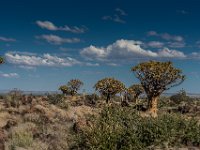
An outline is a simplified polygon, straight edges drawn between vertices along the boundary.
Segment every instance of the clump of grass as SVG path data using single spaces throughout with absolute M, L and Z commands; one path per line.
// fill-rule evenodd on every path
M 33 128 L 36 128 L 35 124 L 31 123 L 24 123 L 26 124 L 21 124 L 18 126 L 13 128 L 11 131 L 10 139 L 9 144 L 10 149 L 15 149 L 13 148 L 20 147 L 27 148 L 32 146 L 33 142 L 33 132 L 31 132 L 35 129 Z

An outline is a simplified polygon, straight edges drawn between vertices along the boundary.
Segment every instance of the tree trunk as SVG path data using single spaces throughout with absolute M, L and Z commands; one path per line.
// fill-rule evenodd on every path
M 107 94 L 106 102 L 107 104 L 110 100 L 110 94 Z
M 157 117 L 157 105 L 159 96 L 155 96 L 157 97 L 151 97 L 153 98 L 149 99 L 149 104 L 148 109 L 152 117 L 155 117 L 153 118 Z
M 136 95 L 135 94 L 134 99 L 136 106 L 138 103 L 138 97 L 140 96 Z
M 127 95 L 127 93 L 123 93 L 125 94 L 121 94 L 121 106 L 124 107 L 128 107 L 129 105 Z

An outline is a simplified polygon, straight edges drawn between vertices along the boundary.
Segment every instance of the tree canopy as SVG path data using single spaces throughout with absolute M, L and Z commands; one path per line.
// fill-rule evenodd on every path
M 135 72 L 136 77 L 141 81 L 141 85 L 142 85 L 144 89 L 147 94 L 147 96 L 159 96 L 162 92 L 180 84 L 184 81 L 185 77 L 186 76 L 182 75 L 182 70 L 178 69 L 173 66 L 172 62 L 168 61 L 169 62 L 150 61 L 148 62 L 144 62 L 132 68 L 132 71 Z
M 67 84 L 67 86 L 72 96 L 76 94 L 77 94 L 77 93 L 83 85 L 83 82 L 81 80 L 77 79 L 74 79 L 70 80 Z
M 94 87 L 96 91 L 100 91 L 98 92 L 102 94 L 102 95 L 107 97 L 107 101 L 106 99 L 107 103 L 110 99 L 110 97 L 125 90 L 125 85 L 120 81 L 113 78 L 105 78 L 101 80 L 100 80 L 96 83 Z
M 69 94 L 70 93 L 69 89 L 67 85 L 63 85 L 59 87 L 59 91 L 60 89 L 63 93 L 64 94 Z
M 134 97 L 135 102 L 137 103 L 137 100 L 140 95 L 144 92 L 144 89 L 141 84 L 133 84 L 135 85 L 131 85 L 127 90 L 127 92 L 129 95 L 133 95 Z
M 4 63 L 4 58 L 0 56 L 0 64 Z

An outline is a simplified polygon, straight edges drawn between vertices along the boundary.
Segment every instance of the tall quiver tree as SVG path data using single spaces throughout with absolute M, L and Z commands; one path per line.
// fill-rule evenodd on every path
M 77 79 L 74 79 L 70 80 L 67 84 L 68 90 L 69 90 L 71 95 L 74 96 L 76 93 L 77 95 L 77 93 L 83 85 L 83 82 L 81 80 Z
M 113 78 L 105 78 L 103 79 L 98 81 L 94 86 L 95 90 L 99 92 L 102 95 L 106 97 L 106 103 L 108 103 L 110 101 L 111 97 L 119 93 L 120 93 L 125 90 L 125 85 L 120 81 Z
M 144 93 L 144 89 L 141 84 L 135 84 L 131 86 L 127 89 L 127 93 L 130 95 L 134 95 L 133 96 L 136 106 L 138 103 L 138 99 L 141 94 Z
M 182 75 L 182 70 L 178 69 L 173 66 L 172 62 L 167 62 L 151 61 L 147 61 L 149 62 L 144 62 L 132 68 L 132 70 L 135 74 L 135 75 L 140 81 L 147 95 L 148 99 L 148 109 L 150 113 L 153 117 L 156 117 L 157 115 L 157 104 L 159 96 L 161 95 L 163 91 L 170 89 L 172 87 L 179 85 L 184 81 L 185 77 L 186 76 Z

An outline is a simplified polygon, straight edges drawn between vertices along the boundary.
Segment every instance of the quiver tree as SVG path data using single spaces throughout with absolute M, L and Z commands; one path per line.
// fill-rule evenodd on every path
M 3 56 L 2 58 L 0 55 L 0 64 L 3 64 L 4 62 Z
M 108 103 L 110 101 L 111 97 L 119 93 L 120 93 L 125 90 L 125 85 L 120 81 L 113 78 L 105 78 L 101 80 L 96 83 L 94 87 L 96 91 L 97 91 L 101 94 L 106 97 L 106 103 Z
M 151 61 L 147 61 L 149 62 L 144 62 L 132 68 L 132 70 L 140 81 L 147 95 L 148 99 L 148 109 L 150 113 L 153 117 L 156 117 L 157 115 L 157 103 L 158 99 L 162 92 L 180 84 L 184 81 L 185 77 L 180 69 L 176 69 L 175 66 L 174 68 L 172 62 L 167 62 Z
M 71 95 L 74 96 L 76 93 L 77 95 L 77 93 L 83 85 L 83 82 L 81 80 L 77 79 L 74 79 L 70 80 L 67 84 L 67 86 Z
M 70 92 L 68 86 L 64 85 L 63 85 L 59 87 L 59 90 L 61 90 L 63 94 L 69 94 Z
M 138 103 L 138 99 L 141 94 L 144 93 L 144 89 L 141 84 L 135 84 L 131 86 L 127 89 L 127 93 L 130 95 L 133 95 L 134 100 L 137 105 Z

